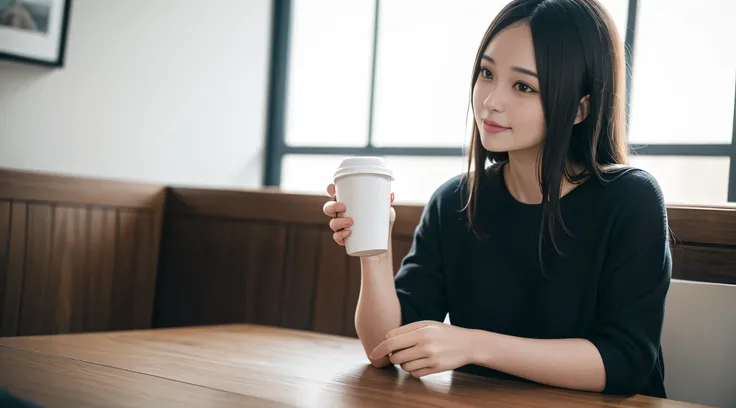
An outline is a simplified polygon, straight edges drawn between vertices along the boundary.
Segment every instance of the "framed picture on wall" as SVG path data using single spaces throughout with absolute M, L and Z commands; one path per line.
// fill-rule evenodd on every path
M 71 7 L 71 0 L 0 0 L 0 58 L 8 59 L 54 67 L 63 67 L 67 24 Z

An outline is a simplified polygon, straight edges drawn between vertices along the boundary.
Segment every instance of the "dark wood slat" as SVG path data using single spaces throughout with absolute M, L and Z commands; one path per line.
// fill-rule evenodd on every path
M 172 188 L 167 199 L 167 213 L 172 214 L 183 214 L 203 216 L 221 217 L 259 221 L 273 221 L 289 223 L 326 225 L 329 220 L 322 210 L 324 204 L 329 198 L 325 196 L 287 193 L 271 188 L 255 190 L 231 190 L 227 191 L 210 189 Z M 396 204 L 397 218 L 393 233 L 398 236 L 411 236 L 420 218 L 424 206 Z
M 342 335 L 352 337 L 358 337 L 355 326 L 355 315 L 361 287 L 361 270 L 360 259 L 356 257 L 350 257 L 346 255 L 348 258 L 348 267 L 345 294 L 344 320 L 343 324 Z
M 167 216 L 164 228 L 161 261 L 158 279 L 158 286 L 155 303 L 155 327 L 170 327 L 191 324 L 195 311 L 196 306 L 195 302 L 200 298 L 195 291 L 202 287 L 196 283 L 203 274 L 195 275 L 196 266 L 195 262 L 205 260 L 202 246 L 203 238 L 200 230 L 197 230 L 197 218 Z
M 223 191 L 208 189 L 174 188 L 171 192 L 166 209 L 172 213 L 181 213 L 254 220 L 265 220 L 292 223 L 303 223 L 325 225 L 325 216 L 321 211 L 327 196 L 283 193 L 276 189 Z M 736 206 L 702 207 L 668 206 L 668 214 L 671 226 L 679 238 L 686 242 L 701 242 L 719 244 L 736 245 Z M 411 237 L 420 219 L 424 206 L 396 204 L 397 219 L 394 228 L 394 237 Z
M 75 333 L 85 331 L 84 322 L 85 310 L 85 296 L 87 291 L 88 269 L 89 233 L 88 225 L 89 221 L 88 214 L 88 209 L 85 207 L 79 207 L 71 210 L 73 218 L 74 233 L 73 260 L 70 264 L 74 266 L 70 271 L 73 277 L 72 281 L 73 285 L 71 289 L 72 305 L 71 316 L 70 320 L 71 332 Z
M 706 207 L 702 208 L 694 207 L 668 207 L 668 222 L 677 240 L 687 243 L 701 243 L 736 246 L 736 206 L 731 207 Z
M 136 219 L 136 232 L 135 269 L 131 279 L 133 285 L 131 297 L 132 304 L 130 311 L 132 314 L 132 324 L 130 328 L 135 329 L 143 329 L 151 327 L 155 291 L 156 275 L 156 267 L 154 249 L 155 229 L 154 220 L 149 214 L 141 213 L 137 213 L 135 217 Z
M 20 307 L 23 276 L 25 264 L 26 250 L 26 227 L 27 205 L 21 202 L 13 202 L 10 213 L 10 228 L 7 265 L 4 280 L 4 293 L 0 294 L 0 319 L 2 319 L 0 326 L 0 337 L 5 336 L 15 336 L 17 332 Z
M 286 254 L 287 227 L 282 224 L 263 224 L 259 223 L 251 226 L 250 231 L 248 250 L 249 255 L 248 270 L 256 274 L 256 288 L 254 308 L 255 308 L 255 323 L 269 325 L 278 325 L 280 321 L 280 309 L 283 284 L 282 283 Z
M 405 239 L 413 237 L 416 228 L 420 221 L 424 209 L 424 205 L 395 205 L 394 206 L 396 213 L 396 219 L 392 231 L 392 236 L 395 238 Z
M 132 327 L 132 314 L 133 280 L 136 268 L 136 260 L 137 214 L 126 211 L 118 211 L 117 215 L 115 261 L 115 266 L 113 276 L 112 305 L 110 320 L 110 330 L 123 330 Z
M 9 248 L 11 229 L 11 203 L 6 201 L 4 202 L 0 201 L 0 330 L 2 330 L 2 325 L 4 310 L 7 277 L 8 275 Z
M 113 276 L 115 265 L 116 221 L 116 211 L 100 208 L 91 208 L 89 214 L 89 229 L 88 268 L 85 300 L 84 321 L 85 329 L 91 331 L 103 331 L 110 329 L 110 316 L 112 305 Z
M 328 197 L 323 196 L 281 193 L 276 189 L 268 188 L 261 190 L 224 190 L 184 188 L 172 188 L 167 199 L 167 211 L 172 214 L 202 215 L 250 220 L 313 223 L 320 218 L 324 221 L 327 217 L 322 212 L 322 206 Z
M 88 247 L 86 210 L 82 208 L 57 206 L 54 212 L 54 219 L 51 258 L 47 284 L 52 294 L 49 299 L 52 307 L 44 312 L 44 332 L 59 333 L 67 333 L 83 331 L 85 273 L 87 260 L 86 253 Z
M 304 330 L 311 329 L 310 325 L 314 302 L 312 296 L 314 291 L 320 240 L 320 230 L 314 227 L 291 225 L 288 239 L 282 303 L 281 323 L 282 327 Z
M 72 204 L 93 205 L 139 208 L 161 208 L 163 203 L 166 190 L 162 186 L 102 179 L 52 174 L 48 173 L 0 169 L 0 199 L 8 199 L 30 201 L 40 201 Z
M 673 248 L 673 278 L 678 279 L 705 282 L 729 284 L 736 285 L 736 248 L 700 247 L 682 245 Z
M 245 322 L 248 310 L 244 307 L 236 307 L 246 292 L 246 287 L 249 277 L 255 275 L 249 269 L 249 248 L 253 240 L 260 239 L 252 234 L 250 223 L 239 221 L 228 221 L 222 231 L 213 231 L 213 234 L 221 236 L 225 241 L 223 247 L 226 251 L 221 257 L 225 264 L 224 274 L 215 287 L 216 292 L 226 293 L 227 297 L 223 299 L 219 314 L 223 317 L 222 321 L 226 323 Z M 249 304 L 255 305 L 256 301 Z M 275 298 L 272 302 L 278 302 Z M 217 321 L 216 315 L 214 321 Z
M 258 290 L 258 272 L 254 266 L 257 265 L 257 260 L 254 259 L 257 254 L 255 250 L 251 249 L 251 244 L 250 239 L 255 237 L 255 235 L 250 233 L 251 223 L 247 223 L 248 227 L 248 232 L 246 258 L 246 267 L 244 271 L 244 278 L 245 286 L 244 290 L 245 296 L 243 303 L 244 322 L 249 323 L 254 323 L 256 320 L 256 301 Z
M 195 281 L 205 282 L 202 286 L 202 294 L 207 295 L 201 298 L 199 307 L 203 312 L 198 320 L 198 324 L 210 324 L 242 322 L 247 319 L 247 307 L 242 301 L 245 296 L 247 290 L 249 255 L 248 249 L 251 244 L 251 240 L 259 237 L 252 237 L 249 223 L 229 220 L 214 220 L 198 219 L 197 224 L 202 233 L 204 241 L 202 259 L 195 260 L 195 264 L 200 266 L 200 271 L 192 271 Z M 249 304 L 255 306 L 255 294 L 258 290 L 257 286 L 252 292 L 252 297 Z M 255 307 L 251 310 L 255 313 Z
M 248 222 L 199 217 L 173 216 L 168 218 L 166 235 L 169 242 L 165 243 L 162 264 L 161 288 L 156 302 L 159 309 L 156 324 L 161 326 L 242 322 L 252 322 L 277 326 L 281 321 L 282 312 L 281 307 L 284 263 L 286 259 L 287 228 L 280 224 L 256 224 Z
M 348 277 L 348 261 L 345 248 L 336 244 L 332 238 L 333 232 L 325 227 L 321 233 L 317 281 L 312 329 L 318 332 L 334 334 L 341 334 L 343 329 L 345 288 Z
M 411 248 L 412 243 L 412 239 L 400 238 L 394 238 L 392 242 L 392 251 L 394 270 L 394 274 L 398 273 L 401 263 L 408 253 Z
M 48 288 L 48 276 L 51 259 L 51 244 L 53 220 L 53 207 L 45 204 L 32 204 L 28 205 L 27 253 L 33 255 L 27 257 L 26 261 L 18 335 L 34 335 L 50 333 L 52 328 L 44 326 L 44 317 L 50 310 L 54 310 L 55 306 L 50 300 L 50 292 L 56 288 Z

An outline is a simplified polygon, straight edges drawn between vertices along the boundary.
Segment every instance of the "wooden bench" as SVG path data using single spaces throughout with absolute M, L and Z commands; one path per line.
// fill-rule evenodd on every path
M 322 208 L 327 196 L 287 194 L 274 189 L 233 191 L 227 190 L 179 188 L 6 170 L 0 170 L 0 336 L 98 331 L 240 322 L 273 325 L 355 337 L 353 319 L 360 283 L 359 262 L 333 243 Z M 736 207 L 669 207 L 670 224 L 679 241 L 674 253 L 674 279 L 730 284 L 736 284 Z M 413 233 L 424 207 L 417 205 L 396 205 L 397 219 L 393 239 L 395 271 L 410 247 Z

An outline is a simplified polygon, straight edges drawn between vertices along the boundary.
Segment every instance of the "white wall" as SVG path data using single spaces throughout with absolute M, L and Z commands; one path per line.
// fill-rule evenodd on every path
M 701 283 L 673 280 L 667 299 L 662 341 L 663 356 L 665 369 L 665 385 L 669 399 L 698 403 L 721 407 L 736 407 L 736 316 L 736 286 Z
M 263 168 L 271 15 L 271 0 L 156 0 L 74 0 L 69 26 L 65 68 L 54 70 L 4 61 L 0 63 L 0 167 L 47 171 L 173 184 L 216 186 L 260 186 Z

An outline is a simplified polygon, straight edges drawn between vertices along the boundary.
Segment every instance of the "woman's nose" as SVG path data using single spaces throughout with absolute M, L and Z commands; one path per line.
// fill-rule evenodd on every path
M 485 99 L 483 103 L 484 107 L 492 111 L 503 112 L 503 108 L 504 102 L 503 104 L 502 96 L 498 91 L 494 89 L 494 90 L 490 91 Z

